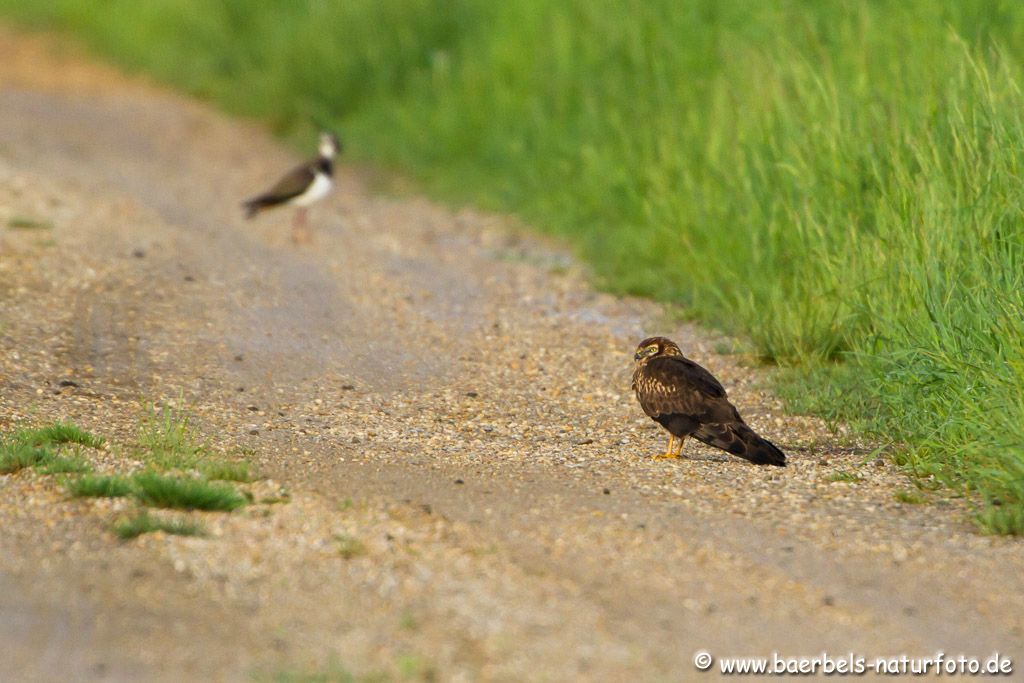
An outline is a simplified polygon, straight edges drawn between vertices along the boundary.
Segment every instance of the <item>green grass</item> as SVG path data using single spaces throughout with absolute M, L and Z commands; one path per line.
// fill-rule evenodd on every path
M 75 497 L 124 497 L 132 495 L 134 488 L 131 479 L 121 476 L 105 476 L 87 474 L 69 481 L 66 486 L 68 493 Z
M 269 677 L 256 679 L 269 681 L 275 683 L 357 683 L 361 680 L 340 666 L 333 666 L 321 671 L 281 671 Z
M 69 444 L 78 444 L 92 448 L 101 448 L 104 443 L 104 439 L 88 432 L 70 423 L 57 422 L 41 428 L 17 430 L 12 437 L 14 441 L 39 447 L 43 446 Z
M 253 480 L 253 475 L 249 464 L 245 462 L 211 460 L 200 465 L 199 470 L 206 479 L 213 481 L 219 480 L 246 483 Z
M 894 493 L 894 499 L 901 503 L 913 505 L 918 505 L 926 503 L 927 499 L 918 492 L 911 490 L 899 490 Z
M 991 0 L 881 0 L 869 2 L 778 0 L 626 0 L 355 0 L 343 3 L 255 0 L 105 0 L 0 0 L 0 11 L 40 25 L 69 28 L 103 54 L 241 113 L 262 118 L 309 148 L 311 121 L 326 120 L 343 130 L 352 156 L 400 169 L 439 196 L 515 213 L 541 230 L 566 238 L 591 265 L 597 282 L 610 291 L 651 296 L 685 306 L 689 316 L 748 339 L 753 353 L 786 369 L 786 393 L 796 405 L 851 423 L 893 447 L 899 462 L 924 479 L 936 479 L 978 501 L 981 528 L 1000 533 L 1024 533 L 1024 120 L 1024 4 Z
M 92 471 L 92 465 L 85 459 L 79 455 L 74 455 L 70 456 L 54 456 L 37 465 L 37 470 L 42 474 L 48 475 L 59 474 L 80 474 L 87 473 Z
M 335 661 L 331 661 L 325 666 L 317 670 L 282 670 L 268 676 L 257 675 L 253 678 L 258 681 L 266 681 L 270 683 L 386 683 L 397 679 L 384 672 L 376 672 L 359 675 L 353 674 L 343 665 Z M 414 672 L 410 675 L 406 675 L 399 662 L 398 669 L 402 672 L 402 676 L 396 680 L 434 680 L 434 676 L 428 677 L 421 675 L 417 678 L 413 677 L 419 672 Z
M 162 531 L 168 534 L 190 536 L 201 536 L 206 534 L 202 525 L 196 522 L 181 519 L 171 520 L 165 520 L 152 515 L 145 511 L 142 511 L 133 516 L 115 522 L 112 526 L 112 531 L 121 539 L 131 539 L 143 534 L 158 531 Z
M 10 218 L 7 222 L 7 226 L 12 229 L 23 230 L 33 230 L 52 229 L 53 225 L 48 221 L 44 221 L 31 218 L 17 216 Z
M 152 465 L 161 469 L 192 469 L 199 465 L 207 454 L 207 448 L 199 439 L 198 434 L 186 414 L 166 406 L 160 409 L 151 408 L 140 424 L 138 438 L 139 452 L 142 458 Z
M 338 533 L 334 537 L 338 545 L 338 550 L 341 557 L 347 560 L 367 554 L 368 550 L 365 544 L 357 538 L 348 534 Z
M 246 499 L 230 486 L 219 484 L 212 484 L 203 480 L 158 474 L 154 472 L 144 472 L 134 477 L 137 498 L 143 504 L 148 506 L 166 508 L 226 511 L 231 511 L 245 505 Z
M 230 485 L 210 482 L 209 480 L 252 481 L 249 464 L 239 461 L 225 461 L 209 457 L 188 422 L 170 410 L 158 413 L 153 410 L 141 426 L 138 443 L 132 452 L 139 453 L 158 471 L 151 470 L 132 476 L 92 474 L 92 464 L 82 455 L 83 447 L 99 448 L 104 445 L 104 440 L 69 423 L 56 423 L 35 429 L 22 429 L 0 437 L 0 474 L 13 473 L 25 468 L 35 468 L 41 475 L 65 474 L 80 475 L 63 479 L 63 486 L 72 497 L 134 497 L 139 504 L 145 506 L 191 510 L 231 511 L 243 506 L 253 497 L 247 491 L 240 493 Z M 132 517 L 116 521 L 111 528 L 118 537 L 126 539 L 154 531 L 180 535 L 204 535 L 204 528 L 197 523 L 184 519 L 166 520 L 142 510 Z M 191 468 L 196 469 L 197 477 L 163 473 L 161 470 Z
M 0 474 L 10 474 L 25 468 L 43 465 L 53 459 L 54 455 L 52 451 L 45 448 L 35 447 L 22 443 L 0 442 Z
M 193 470 L 203 479 L 229 481 L 244 483 L 252 481 L 254 477 L 250 464 L 242 460 L 229 460 L 215 456 L 203 441 L 185 413 L 166 406 L 159 410 L 152 408 L 140 423 L 137 455 L 156 470 Z
M 21 429 L 7 435 L 0 435 L 0 474 L 13 473 L 25 468 L 33 467 L 44 474 L 87 472 L 90 466 L 77 452 L 70 456 L 60 454 L 58 450 L 69 444 L 98 448 L 103 445 L 104 440 L 69 423 L 57 422 L 51 425 L 30 429 Z
M 977 514 L 976 520 L 983 531 L 994 534 L 1022 534 L 1020 530 L 1024 528 L 1024 512 L 1021 508 L 1016 506 L 1005 508 L 1001 507 L 991 506 Z
M 827 478 L 829 482 L 838 483 L 836 482 L 845 483 L 858 483 L 862 480 L 859 476 L 853 473 L 845 471 L 838 471 L 829 475 Z
M 437 677 L 436 671 L 433 666 L 428 661 L 421 657 L 416 655 L 407 654 L 399 657 L 396 663 L 400 678 L 408 680 L 435 681 Z
M 167 508 L 231 511 L 246 504 L 249 493 L 241 494 L 231 486 L 209 482 L 219 480 L 237 482 L 250 482 L 253 478 L 249 464 L 243 461 L 229 461 L 215 457 L 200 437 L 185 413 L 165 406 L 162 410 L 151 409 L 140 425 L 138 440 L 138 455 L 154 469 L 137 475 L 133 478 L 136 498 L 144 505 Z M 167 470 L 182 471 L 193 471 L 197 476 L 172 475 L 164 474 Z

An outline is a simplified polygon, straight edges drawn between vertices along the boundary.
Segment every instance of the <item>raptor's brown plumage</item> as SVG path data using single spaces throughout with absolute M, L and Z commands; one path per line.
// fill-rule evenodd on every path
M 734 406 L 729 402 L 724 388 L 706 369 L 684 356 L 676 344 L 665 337 L 652 337 L 642 341 L 636 351 L 632 387 L 645 413 L 664 427 L 670 434 L 669 447 L 663 457 L 680 457 L 685 438 L 692 436 L 702 442 L 758 464 L 785 466 L 785 455 L 778 447 L 757 435 L 743 420 Z M 672 448 L 678 438 L 678 448 Z

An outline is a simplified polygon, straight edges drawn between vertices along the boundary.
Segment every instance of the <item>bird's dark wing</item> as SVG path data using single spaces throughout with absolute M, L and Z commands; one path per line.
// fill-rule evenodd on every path
M 281 205 L 291 199 L 300 195 L 314 182 L 318 159 L 295 168 L 283 177 L 268 191 L 244 201 L 242 205 L 245 209 L 247 218 L 252 218 L 261 210 Z
M 676 356 L 653 358 L 639 369 L 634 378 L 634 387 L 642 407 L 647 415 L 654 417 L 661 415 L 684 415 L 693 417 L 699 422 L 728 421 L 738 417 L 734 408 L 728 401 L 724 388 L 708 371 L 691 360 Z
M 294 169 L 280 179 L 272 188 L 262 195 L 265 200 L 277 203 L 286 201 L 303 193 L 314 182 L 316 163 L 307 163 Z

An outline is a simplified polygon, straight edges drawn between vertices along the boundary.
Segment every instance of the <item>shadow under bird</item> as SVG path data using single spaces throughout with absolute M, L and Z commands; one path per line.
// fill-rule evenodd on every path
M 307 227 L 307 207 L 324 198 L 333 188 L 334 157 L 342 150 L 340 141 L 334 133 L 324 132 L 320 134 L 319 155 L 295 168 L 279 179 L 277 183 L 267 191 L 243 202 L 247 218 L 252 218 L 262 211 L 279 206 L 296 206 L 297 210 L 293 222 L 292 239 L 296 244 L 311 242 L 311 235 Z
M 715 377 L 703 367 L 683 355 L 677 344 L 664 337 L 652 337 L 642 341 L 636 349 L 632 387 L 644 412 L 668 431 L 670 435 L 666 452 L 657 458 L 680 458 L 686 437 L 691 437 L 756 464 L 785 466 L 785 454 L 772 443 L 756 434 L 743 420 L 737 410 L 729 401 L 725 390 Z

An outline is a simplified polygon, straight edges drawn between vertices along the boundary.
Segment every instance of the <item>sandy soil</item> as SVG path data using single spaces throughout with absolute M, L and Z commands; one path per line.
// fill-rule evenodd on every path
M 927 505 L 899 504 L 894 493 L 912 486 L 896 468 L 811 418 L 784 414 L 758 371 L 716 351 L 727 340 L 674 321 L 654 304 L 594 293 L 574 260 L 498 218 L 372 191 L 364 170 L 342 167 L 339 191 L 310 213 L 317 243 L 310 249 L 291 246 L 286 211 L 245 222 L 237 203 L 298 160 L 261 130 L 32 38 L 0 34 L 0 431 L 65 418 L 111 439 L 96 465 L 114 467 L 149 405 L 173 404 L 188 412 L 216 451 L 249 453 L 265 479 L 253 486 L 290 493 L 287 504 L 253 504 L 234 514 L 195 513 L 212 532 L 202 539 L 153 534 L 122 543 L 108 529 L 124 502 L 70 500 L 56 479 L 25 470 L 0 478 L 0 680 L 242 680 L 302 672 L 452 681 L 691 680 L 702 677 L 691 661 L 700 648 L 718 655 L 932 655 L 936 650 L 986 657 L 998 649 L 1024 663 L 1024 548 L 1019 540 L 975 535 L 962 501 L 937 496 Z M 750 423 L 790 453 L 790 467 L 769 470 L 690 445 L 690 459 L 670 463 L 645 458 L 665 446 L 662 432 L 640 412 L 629 390 L 632 351 L 639 338 L 667 334 L 718 376 Z M 51 227 L 12 228 L 26 218 Z M 832 481 L 842 471 L 860 480 Z

